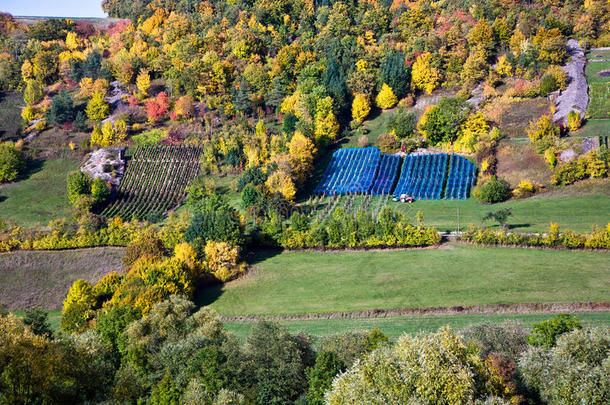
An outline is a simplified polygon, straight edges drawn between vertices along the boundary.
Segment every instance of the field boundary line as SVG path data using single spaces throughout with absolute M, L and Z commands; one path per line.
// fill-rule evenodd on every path
M 18 252 L 51 252 L 74 251 L 97 250 L 107 249 L 118 250 L 125 250 L 127 246 L 119 245 L 98 245 L 100 246 L 80 247 L 69 248 L 55 249 L 17 249 L 5 252 L 0 252 L 0 255 L 7 255 L 12 254 Z
M 530 314 L 544 314 L 582 312 L 605 312 L 610 311 L 610 301 L 601 302 L 566 302 L 544 303 L 496 304 L 461 306 L 447 306 L 416 308 L 378 309 L 355 311 L 319 313 L 284 315 L 258 315 L 228 316 L 218 315 L 219 320 L 226 322 L 251 322 L 261 320 L 281 321 L 288 320 L 319 320 L 342 319 L 375 318 L 402 317 L 414 317 L 418 316 L 425 317 L 463 315 L 480 315 L 503 314 L 509 315 Z

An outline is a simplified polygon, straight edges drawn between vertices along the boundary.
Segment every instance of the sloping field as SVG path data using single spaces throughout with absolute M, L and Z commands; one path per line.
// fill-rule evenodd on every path
M 57 159 L 55 160 L 37 161 L 30 164 L 29 173 L 26 173 L 25 178 L 20 179 L 16 182 L 0 185 L 0 217 L 6 220 L 12 220 L 21 226 L 32 227 L 37 226 L 46 227 L 50 220 L 71 216 L 71 207 L 66 196 L 66 177 L 69 172 L 77 169 L 78 163 L 72 159 Z
M 287 252 L 256 257 L 253 271 L 243 278 L 220 287 L 203 289 L 199 297 L 200 304 L 209 304 L 224 316 L 319 313 L 381 309 L 538 302 L 606 301 L 610 295 L 610 254 L 603 252 L 592 252 L 479 247 L 449 244 L 441 248 L 409 250 L 329 253 L 315 252 Z
M 40 306 L 48 310 L 60 309 L 70 286 L 76 279 L 84 279 L 95 283 L 104 275 L 113 270 L 123 270 L 122 259 L 124 248 L 94 248 L 87 249 L 56 251 L 19 251 L 11 253 L 0 254 L 0 305 L 12 310 L 17 310 L 35 306 Z

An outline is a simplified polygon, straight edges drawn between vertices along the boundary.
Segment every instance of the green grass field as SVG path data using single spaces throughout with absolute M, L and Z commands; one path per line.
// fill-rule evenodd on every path
M 610 62 L 591 62 L 593 63 L 588 63 L 585 72 L 589 84 L 597 82 L 607 82 L 610 78 L 608 77 L 599 76 L 598 73 L 606 70 L 610 70 Z
M 610 80 L 605 82 L 593 82 L 589 84 L 589 104 L 587 112 L 587 118 L 596 119 L 605 119 L 610 118 Z
M 470 224 L 478 226 L 485 225 L 492 228 L 498 228 L 497 224 L 493 222 L 482 223 L 482 219 L 487 212 L 508 208 L 512 209 L 512 217 L 508 218 L 511 229 L 524 232 L 542 232 L 548 230 L 550 222 L 557 222 L 562 228 L 582 232 L 591 231 L 592 225 L 605 226 L 610 220 L 610 179 L 605 179 L 584 181 L 569 187 L 559 188 L 551 192 L 526 199 L 510 201 L 492 205 L 484 205 L 477 202 L 474 198 L 464 201 L 441 200 L 435 201 L 416 201 L 411 204 L 392 202 L 387 203 L 393 208 L 402 211 L 414 220 L 418 210 L 424 214 L 425 223 L 442 231 L 453 231 L 458 229 L 458 208 L 459 210 L 459 224 L 462 231 Z M 374 197 L 368 207 L 371 212 L 375 212 L 380 197 Z M 353 205 L 354 212 L 358 210 L 363 197 L 357 197 Z M 338 202 L 337 207 L 343 207 L 348 199 L 346 195 Z M 329 196 L 320 203 L 320 207 L 328 202 Z
M 390 338 L 394 339 L 405 333 L 413 334 L 421 332 L 434 331 L 443 326 L 447 325 L 456 330 L 470 325 L 488 321 L 500 323 L 507 320 L 517 321 L 521 323 L 523 327 L 530 328 L 533 324 L 553 317 L 553 314 L 492 314 L 488 315 L 427 316 L 375 318 L 331 319 L 292 321 L 281 321 L 280 323 L 293 333 L 302 332 L 315 336 L 323 336 L 351 331 L 370 330 L 377 327 Z M 610 326 L 610 312 L 598 312 L 596 313 L 576 313 L 582 324 L 588 327 Z M 244 340 L 249 335 L 254 324 L 253 322 L 224 322 L 225 328 Z
M 30 227 L 39 226 L 46 227 L 50 220 L 70 216 L 71 208 L 66 196 L 66 177 L 68 172 L 77 169 L 78 163 L 71 159 L 56 159 L 58 160 L 37 161 L 31 165 L 29 173 L 25 174 L 24 178 L 9 184 L 0 185 L 0 215 L 3 219 L 12 220 L 19 225 Z
M 610 59 L 610 50 L 588 50 L 586 53 L 587 58 L 590 59 Z
M 255 257 L 251 273 L 240 279 L 221 286 L 200 290 L 197 301 L 201 305 L 210 305 L 224 316 L 319 313 L 381 309 L 512 303 L 547 302 L 603 301 L 610 297 L 610 256 L 605 252 L 562 251 L 510 248 L 488 248 L 464 245 L 446 244 L 439 248 L 407 250 L 329 253 L 315 252 L 287 252 Z
M 581 128 L 577 131 L 570 133 L 570 137 L 589 137 L 610 136 L 610 119 L 596 119 L 594 120 L 587 120 Z

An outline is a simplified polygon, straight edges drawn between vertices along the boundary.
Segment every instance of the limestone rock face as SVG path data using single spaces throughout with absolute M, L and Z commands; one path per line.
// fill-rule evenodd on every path
M 588 93 L 588 86 L 585 72 L 585 68 L 587 63 L 583 49 L 579 45 L 577 40 L 569 39 L 566 44 L 571 60 L 562 68 L 568 74 L 568 84 L 566 89 L 556 98 L 556 111 L 553 117 L 553 121 L 560 124 L 567 125 L 567 117 L 570 111 L 578 111 L 583 119 L 587 110 L 589 100 Z
M 92 178 L 101 178 L 111 184 L 115 190 L 118 186 L 124 173 L 125 165 L 125 161 L 121 157 L 122 155 L 121 148 L 101 148 L 91 153 L 88 157 L 85 163 L 81 168 L 81 171 L 90 174 Z

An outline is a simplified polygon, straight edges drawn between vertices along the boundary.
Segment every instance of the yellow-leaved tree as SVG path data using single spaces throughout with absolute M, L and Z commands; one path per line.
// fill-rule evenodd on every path
M 371 108 L 370 103 L 367 97 L 363 94 L 356 94 L 353 101 L 352 106 L 352 117 L 355 122 L 359 124 L 367 117 L 369 113 Z
M 208 241 L 204 249 L 206 258 L 206 262 L 213 275 L 219 280 L 224 282 L 236 277 L 242 269 L 238 262 L 239 260 L 239 247 L 238 247 L 226 242 L 218 242 Z
M 61 329 L 67 332 L 72 332 L 84 329 L 92 315 L 92 310 L 96 302 L 93 288 L 89 282 L 85 280 L 76 280 L 72 285 L 63 303 L 63 307 L 61 321 Z
M 292 166 L 292 177 L 302 184 L 308 178 L 312 171 L 314 158 L 317 150 L 313 142 L 299 131 L 297 130 L 288 144 L 289 152 L 289 159 Z
M 321 99 L 317 102 L 314 126 L 314 132 L 316 140 L 318 144 L 329 142 L 334 140 L 338 134 L 339 130 L 339 124 L 333 110 L 333 99 L 329 96 Z
M 88 118 L 95 121 L 101 121 L 106 118 L 107 118 L 110 112 L 110 107 L 104 99 L 104 94 L 100 91 L 95 91 L 92 96 L 88 103 L 85 111 Z
M 283 170 L 277 170 L 270 175 L 265 184 L 271 193 L 279 193 L 289 202 L 293 202 L 295 197 L 296 192 L 296 188 L 294 183 L 290 174 Z
M 140 97 L 144 98 L 148 96 L 148 91 L 150 87 L 151 83 L 150 75 L 147 69 L 142 69 L 138 75 L 136 79 L 136 84 L 138 89 L 140 93 Z
M 490 129 L 481 111 L 474 114 L 470 114 L 466 121 L 462 125 L 460 134 L 455 142 L 454 147 L 457 152 L 473 153 L 480 136 L 487 133 Z
M 67 47 L 72 51 L 73 51 L 79 48 L 81 44 L 77 34 L 74 32 L 68 32 L 66 36 L 65 42 Z
M 503 55 L 498 58 L 498 61 L 495 68 L 496 72 L 502 77 L 508 77 L 512 75 L 512 65 L 509 63 L 506 55 Z
M 91 135 L 91 144 L 106 147 L 123 142 L 127 136 L 127 126 L 125 122 L 118 119 L 114 125 L 111 121 L 107 121 L 102 127 L 96 126 Z
M 384 83 L 382 86 L 382 88 L 376 98 L 376 104 L 379 108 L 386 109 L 392 108 L 398 101 L 391 87 Z
M 432 57 L 431 53 L 427 52 L 418 56 L 412 68 L 412 88 L 423 90 L 429 94 L 438 86 L 440 79 L 440 74 L 438 70 L 431 66 Z

